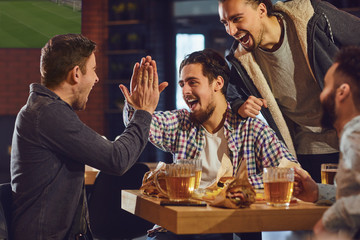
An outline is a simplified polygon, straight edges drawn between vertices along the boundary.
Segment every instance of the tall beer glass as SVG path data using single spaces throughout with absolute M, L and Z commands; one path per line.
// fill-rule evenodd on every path
M 321 164 L 321 183 L 324 184 L 334 184 L 334 179 L 337 171 L 338 165 L 339 164 L 326 163 L 328 164 Z
M 167 164 L 165 168 L 165 173 L 166 191 L 162 188 L 158 181 L 158 175 L 155 175 L 155 183 L 160 191 L 172 201 L 182 201 L 190 199 L 194 190 L 195 184 L 195 165 L 187 161 L 181 161 L 179 160 L 175 163 Z
M 293 191 L 294 179 L 294 168 L 281 168 L 271 167 L 269 168 L 264 168 L 263 174 L 264 190 L 265 201 L 269 205 L 277 207 L 285 207 L 289 206 Z

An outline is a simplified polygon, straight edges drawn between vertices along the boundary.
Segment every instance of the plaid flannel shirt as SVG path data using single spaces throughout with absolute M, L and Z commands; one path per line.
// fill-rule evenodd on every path
M 256 188 L 263 188 L 262 173 L 264 167 L 277 166 L 280 159 L 285 158 L 291 161 L 297 162 L 288 150 L 284 143 L 278 139 L 274 131 L 267 125 L 257 118 L 252 118 L 242 119 L 237 114 L 233 113 L 228 104 L 224 126 L 224 132 L 228 142 L 230 157 L 233 167 L 233 175 L 235 175 L 243 159 L 247 161 L 247 167 L 250 183 Z M 179 110 L 167 111 L 158 111 L 154 112 L 150 128 L 149 141 L 161 150 L 175 154 L 178 154 L 178 158 L 198 158 L 204 146 L 205 138 L 204 130 L 199 123 L 191 122 L 189 110 L 184 109 Z M 126 125 L 131 116 L 133 111 L 127 103 L 124 109 L 124 122 Z

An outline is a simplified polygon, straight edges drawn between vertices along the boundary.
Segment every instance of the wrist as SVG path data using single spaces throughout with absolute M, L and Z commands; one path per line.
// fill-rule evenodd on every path
M 125 107 L 128 112 L 131 112 L 135 111 L 135 108 L 128 103 L 126 99 L 124 101 Z
M 136 110 L 142 110 L 147 112 L 151 114 L 152 115 L 154 113 L 155 109 L 147 107 L 142 107 L 144 108 L 139 108 Z

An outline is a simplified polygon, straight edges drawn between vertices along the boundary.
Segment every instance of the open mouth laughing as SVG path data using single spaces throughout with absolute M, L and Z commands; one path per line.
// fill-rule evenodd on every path
M 237 39 L 240 43 L 245 49 L 249 49 L 251 47 L 250 44 L 250 40 L 251 38 L 249 33 L 244 33 L 240 35 Z
M 196 106 L 198 103 L 199 102 L 198 99 L 194 98 L 188 99 L 187 97 L 185 100 L 187 105 L 188 105 L 191 111 L 193 111 Z

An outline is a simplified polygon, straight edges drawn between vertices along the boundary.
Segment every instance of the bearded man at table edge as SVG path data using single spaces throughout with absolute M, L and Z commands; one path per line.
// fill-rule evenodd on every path
M 168 111 L 154 111 L 149 136 L 149 141 L 161 150 L 175 154 L 180 159 L 202 159 L 202 173 L 200 187 L 204 188 L 215 180 L 224 154 L 231 160 L 233 177 L 235 176 L 242 161 L 246 161 L 249 181 L 255 188 L 263 188 L 262 173 L 264 167 L 278 166 L 281 159 L 297 163 L 296 159 L 292 156 L 283 142 L 278 139 L 274 131 L 262 121 L 256 118 L 243 119 L 237 114 L 232 112 L 230 106 L 225 97 L 227 85 L 230 75 L 230 70 L 224 58 L 218 53 L 210 48 L 188 54 L 179 66 L 179 84 L 182 89 L 183 97 L 190 110 L 184 109 Z M 126 102 L 123 115 L 125 125 L 132 116 L 132 107 Z M 149 56 L 145 59 L 156 69 L 156 62 Z
M 188 54 L 181 63 L 179 72 L 180 76 L 179 84 L 182 89 L 183 97 L 190 110 L 184 109 L 169 111 L 158 111 L 154 112 L 150 128 L 149 141 L 157 147 L 164 151 L 176 154 L 177 158 L 187 159 L 202 158 L 202 173 L 200 187 L 206 187 L 214 180 L 221 165 L 224 154 L 232 161 L 232 172 L 235 177 L 241 162 L 246 161 L 250 183 L 256 188 L 263 188 L 262 173 L 264 167 L 278 166 L 281 159 L 297 163 L 296 159 L 290 153 L 284 143 L 277 138 L 273 130 L 263 122 L 256 118 L 241 119 L 237 114 L 232 112 L 230 106 L 225 97 L 227 84 L 229 80 L 230 70 L 224 58 L 214 50 L 207 49 Z M 125 124 L 132 118 L 132 107 L 126 102 L 123 115 Z M 156 62 L 148 55 L 145 62 L 149 62 L 156 70 Z M 136 87 L 131 83 L 131 89 Z M 136 74 L 136 67 L 133 74 Z
M 156 108 L 159 98 L 159 88 L 156 81 L 149 83 L 153 79 L 144 77 L 142 82 L 130 98 L 136 108 L 133 119 L 117 140 L 112 142 L 106 139 L 85 125 L 78 117 L 75 111 L 85 109 L 89 94 L 94 85 L 99 81 L 96 71 L 95 49 L 96 43 L 79 34 L 56 35 L 48 41 L 41 51 L 40 67 L 41 77 L 41 84 L 37 83 L 30 84 L 30 94 L 27 102 L 17 115 L 12 143 L 11 162 L 11 183 L 13 195 L 11 232 L 13 240 L 32 239 L 42 240 L 55 239 L 87 239 L 84 235 L 92 236 L 89 230 L 88 212 L 84 190 L 84 173 L 85 165 L 89 165 L 107 173 L 117 175 L 122 175 L 135 163 L 145 146 L 147 141 L 152 114 Z M 143 65 L 140 71 L 147 76 L 152 76 L 152 66 Z
M 323 216 L 314 227 L 314 234 L 321 234 L 332 233 L 337 234 L 340 240 L 344 236 L 356 239 L 360 239 L 360 133 L 360 47 L 354 46 L 344 47 L 336 56 L 334 64 L 329 69 L 324 78 L 325 85 L 320 97 L 320 99 L 324 109 L 323 114 L 322 123 L 324 127 L 329 127 L 334 126 L 339 136 L 340 144 L 340 158 L 338 170 L 335 177 L 336 185 L 316 184 L 310 176 L 306 174 L 300 169 L 296 169 L 296 178 L 294 190 L 294 195 L 300 199 L 307 201 L 315 202 L 325 200 L 331 200 L 336 202 L 324 213 Z

